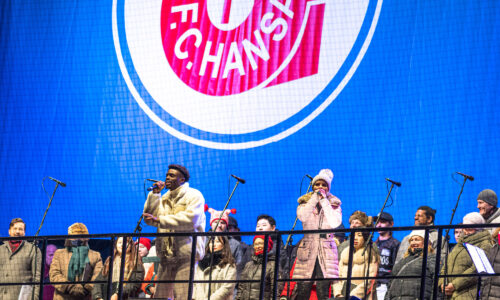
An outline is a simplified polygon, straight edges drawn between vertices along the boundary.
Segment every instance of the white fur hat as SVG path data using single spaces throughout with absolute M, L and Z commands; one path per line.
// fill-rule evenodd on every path
M 332 171 L 329 169 L 322 169 L 319 173 L 319 174 L 314 177 L 312 181 L 312 185 L 314 186 L 315 182 L 320 179 L 325 181 L 327 184 L 330 191 L 331 187 L 331 183 L 333 179 L 334 175 Z
M 409 236 L 410 238 L 414 236 L 418 236 L 423 238 L 424 240 L 425 238 L 425 230 L 413 230 L 410 234 Z

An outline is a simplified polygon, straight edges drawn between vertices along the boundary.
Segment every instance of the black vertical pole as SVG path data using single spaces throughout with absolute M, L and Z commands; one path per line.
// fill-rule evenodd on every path
M 192 235 L 192 243 L 191 254 L 190 269 L 189 276 L 188 295 L 188 299 L 192 299 L 193 289 L 193 281 L 196 261 L 195 260 L 196 253 L 197 235 Z
M 352 266 L 354 250 L 354 241 L 355 231 L 350 232 L 349 241 L 349 250 L 348 265 L 346 286 L 346 290 L 345 299 L 349 299 L 350 297 L 351 280 L 352 274 Z
M 260 288 L 259 299 L 262 300 L 264 299 L 265 281 L 267 262 L 268 242 L 269 236 L 267 233 L 263 236 L 265 237 L 264 244 L 264 251 L 263 255 L 262 266 L 260 282 Z
M 44 238 L 42 244 L 42 253 L 41 266 L 40 283 L 39 281 L 40 287 L 39 293 L 39 297 L 41 300 L 43 296 L 44 282 L 45 264 L 46 249 L 47 245 L 47 240 L 48 239 Z
M 425 228 L 424 243 L 423 255 L 422 270 L 421 276 L 420 291 L 420 299 L 424 299 L 425 293 L 425 283 L 427 274 L 427 263 L 428 255 L 429 235 L 429 230 Z
M 433 286 L 433 295 L 431 299 L 436 300 L 438 295 L 438 288 L 439 288 L 438 284 L 440 276 L 441 251 L 439 250 L 438 250 L 436 256 L 436 260 L 434 272 L 435 276 L 434 275 Z M 442 228 L 439 228 L 438 231 L 437 247 L 435 248 L 437 249 L 441 249 L 442 241 Z
M 276 250 L 275 263 L 274 273 L 274 277 L 272 285 L 273 289 L 272 290 L 272 300 L 276 300 L 278 290 L 278 286 L 277 281 L 279 276 L 280 260 L 280 256 L 281 238 L 281 234 L 277 233 L 276 245 L 274 246 Z
M 118 299 L 122 299 L 123 289 L 124 272 L 125 268 L 125 263 L 127 244 L 127 239 L 126 237 L 122 237 L 123 242 L 122 247 L 122 251 L 120 259 L 121 261 L 120 269 L 120 273 L 118 287 Z
M 108 300 L 111 298 L 112 288 L 112 281 L 113 267 L 114 261 L 113 263 L 114 257 L 114 253 L 115 239 L 116 241 L 114 234 L 111 238 L 111 249 L 109 259 L 108 277 L 107 294 L 107 300 Z

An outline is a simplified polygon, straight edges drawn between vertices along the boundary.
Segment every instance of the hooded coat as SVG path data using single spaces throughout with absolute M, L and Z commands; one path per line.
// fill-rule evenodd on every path
M 447 275 L 466 275 L 476 273 L 476 269 L 470 256 L 464 244 L 465 243 L 471 244 L 482 249 L 487 252 L 493 247 L 493 242 L 489 230 L 482 230 L 462 238 L 460 243 L 453 248 L 448 257 L 447 266 Z M 455 289 L 452 295 L 447 299 L 458 300 L 466 300 L 475 299 L 477 294 L 477 277 L 456 277 L 448 279 L 448 283 L 452 283 Z M 439 278 L 439 286 L 444 285 L 444 278 Z M 445 274 L 444 265 L 441 271 L 441 275 Z
M 297 259 L 294 271 L 293 278 L 298 279 L 302 279 L 311 278 L 315 265 L 316 259 L 318 259 L 324 278 L 338 278 L 338 254 L 334 234 L 323 235 L 317 234 L 305 234 L 298 247 L 297 254 Z M 304 230 L 333 229 L 339 226 L 342 221 L 342 212 L 340 207 L 341 201 L 332 194 L 328 193 L 326 198 L 320 200 L 318 194 L 312 192 L 302 196 L 298 200 L 299 205 L 297 209 L 297 213 L 298 219 L 302 222 Z

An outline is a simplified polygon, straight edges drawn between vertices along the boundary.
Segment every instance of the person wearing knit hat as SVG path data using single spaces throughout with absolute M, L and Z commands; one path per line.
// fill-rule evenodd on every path
M 487 224 L 500 223 L 500 211 L 497 206 L 498 202 L 496 193 L 490 189 L 483 189 L 479 194 L 477 198 L 477 208 L 479 209 L 479 213 L 484 217 L 486 225 Z M 492 227 L 488 229 L 491 233 L 496 229 Z
M 437 211 L 429 206 L 424 205 L 419 207 L 418 207 L 413 218 L 414 220 L 414 226 L 434 226 L 435 216 Z M 407 250 L 409 247 L 409 240 L 410 236 L 406 235 L 402 240 L 396 256 L 396 263 L 403 259 Z M 429 229 L 429 242 L 433 248 L 437 251 L 438 233 L 437 229 Z M 443 235 L 442 240 L 440 254 L 441 252 L 441 257 L 445 257 L 447 255 L 448 243 Z
M 147 256 L 151 247 L 151 241 L 149 238 L 141 237 L 137 243 L 136 241 L 136 245 L 138 245 L 138 252 L 140 257 L 142 258 Z
M 341 201 L 331 193 L 331 184 L 334 176 L 332 171 L 328 169 L 323 169 L 312 179 L 312 185 L 313 191 L 302 196 L 298 200 L 297 217 L 301 221 L 304 230 L 331 229 L 337 228 L 342 222 L 342 218 Z M 294 269 L 293 278 L 301 279 L 312 278 L 334 278 L 338 277 L 338 261 L 337 246 L 334 234 L 328 233 L 322 234 L 305 234 L 298 247 L 297 258 Z M 312 288 L 312 282 L 301 281 L 297 283 L 297 299 L 308 299 Z M 322 281 L 317 281 L 316 289 L 319 300 L 328 298 L 331 281 L 324 280 Z
M 170 164 L 164 181 L 154 182 L 153 189 L 148 195 L 143 212 L 145 223 L 156 228 L 158 233 L 192 232 L 205 232 L 206 218 L 204 211 L 205 200 L 201 192 L 189 186 L 190 175 L 186 167 L 176 164 Z M 160 265 L 157 279 L 161 281 L 189 281 L 189 270 L 196 266 L 191 266 L 192 236 L 176 236 L 166 235 L 158 238 L 155 243 L 157 255 L 160 259 Z M 156 285 L 155 297 L 160 298 L 187 299 L 188 282 L 165 283 L 163 282 Z M 198 236 L 196 242 L 195 263 L 203 258 L 205 251 L 205 237 Z M 162 195 L 161 191 L 166 188 L 167 192 Z
M 14 283 L 39 282 L 41 274 L 41 269 L 42 255 L 40 249 L 33 244 L 25 240 L 18 239 L 25 236 L 26 228 L 25 222 L 20 218 L 15 218 L 10 221 L 8 233 L 11 239 L 3 241 L 3 244 L 0 245 L 0 283 Z M 21 285 L 4 285 L 0 287 L 0 299 L 21 299 L 20 293 L 21 289 Z M 34 284 L 33 288 L 28 295 L 24 294 L 26 299 L 38 299 L 40 295 L 39 286 Z
M 80 281 L 92 281 L 96 279 L 103 267 L 101 256 L 99 252 L 89 249 L 88 242 L 88 238 L 68 238 L 65 242 L 65 248 L 57 250 L 54 255 L 49 273 L 50 282 L 73 282 L 73 284 L 55 285 L 54 300 L 67 299 L 87 299 L 90 295 L 94 286 L 93 284 L 79 284 Z M 68 227 L 68 235 L 88 235 L 89 231 L 83 223 L 75 223 Z
M 223 211 L 218 211 L 212 208 L 209 208 L 207 204 L 205 204 L 205 211 L 208 211 L 210 214 L 210 222 L 209 222 L 212 232 L 214 229 L 218 232 L 224 232 L 228 231 L 227 226 L 229 222 L 229 214 L 236 214 L 236 209 L 226 209 L 223 214 Z M 229 245 L 236 264 L 237 269 L 238 273 L 242 271 L 247 261 L 244 256 L 245 250 L 240 241 L 231 236 L 228 236 Z
M 456 275 L 473 274 L 477 273 L 475 266 L 466 248 L 465 244 L 469 244 L 481 248 L 488 254 L 494 243 L 489 230 L 481 230 L 479 226 L 478 228 L 462 228 L 462 236 L 459 243 L 455 246 L 449 254 L 447 260 L 447 264 L 441 269 L 441 275 Z M 448 282 L 445 287 L 443 277 L 439 278 L 440 289 L 444 291 L 444 294 L 452 299 L 475 299 L 477 295 L 477 277 L 458 277 L 448 278 Z M 478 212 L 473 212 L 463 216 L 463 224 L 474 224 L 481 225 L 486 222 Z M 448 268 L 445 270 L 445 266 Z
M 423 299 L 432 299 L 433 293 L 433 284 L 435 276 L 435 268 L 436 256 L 431 245 L 428 246 L 427 257 L 425 263 L 423 258 L 425 243 L 424 244 L 425 230 L 413 230 L 409 235 L 409 246 L 402 260 L 395 264 L 391 272 L 391 276 L 421 276 L 423 272 L 423 266 L 425 266 L 426 276 Z M 410 299 L 419 299 L 421 288 L 421 278 L 399 278 L 389 281 L 387 293 L 383 299 L 387 300 Z

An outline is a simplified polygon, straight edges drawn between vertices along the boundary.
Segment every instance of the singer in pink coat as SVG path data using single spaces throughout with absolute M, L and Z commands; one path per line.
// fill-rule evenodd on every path
M 342 222 L 341 201 L 329 192 L 333 175 L 332 171 L 328 169 L 322 169 L 318 175 L 314 177 L 312 182 L 313 192 L 301 196 L 298 200 L 299 205 L 297 209 L 297 213 L 298 219 L 302 222 L 304 230 L 327 229 L 333 229 L 339 226 Z M 294 279 L 317 278 L 337 278 L 339 273 L 338 268 L 338 259 L 337 246 L 332 232 L 327 234 L 306 234 L 299 244 L 297 254 L 297 259 L 293 276 Z M 297 283 L 297 299 L 309 299 L 309 295 L 314 281 Z M 332 281 L 317 281 L 316 291 L 319 299 L 325 299 L 329 298 L 329 289 Z

